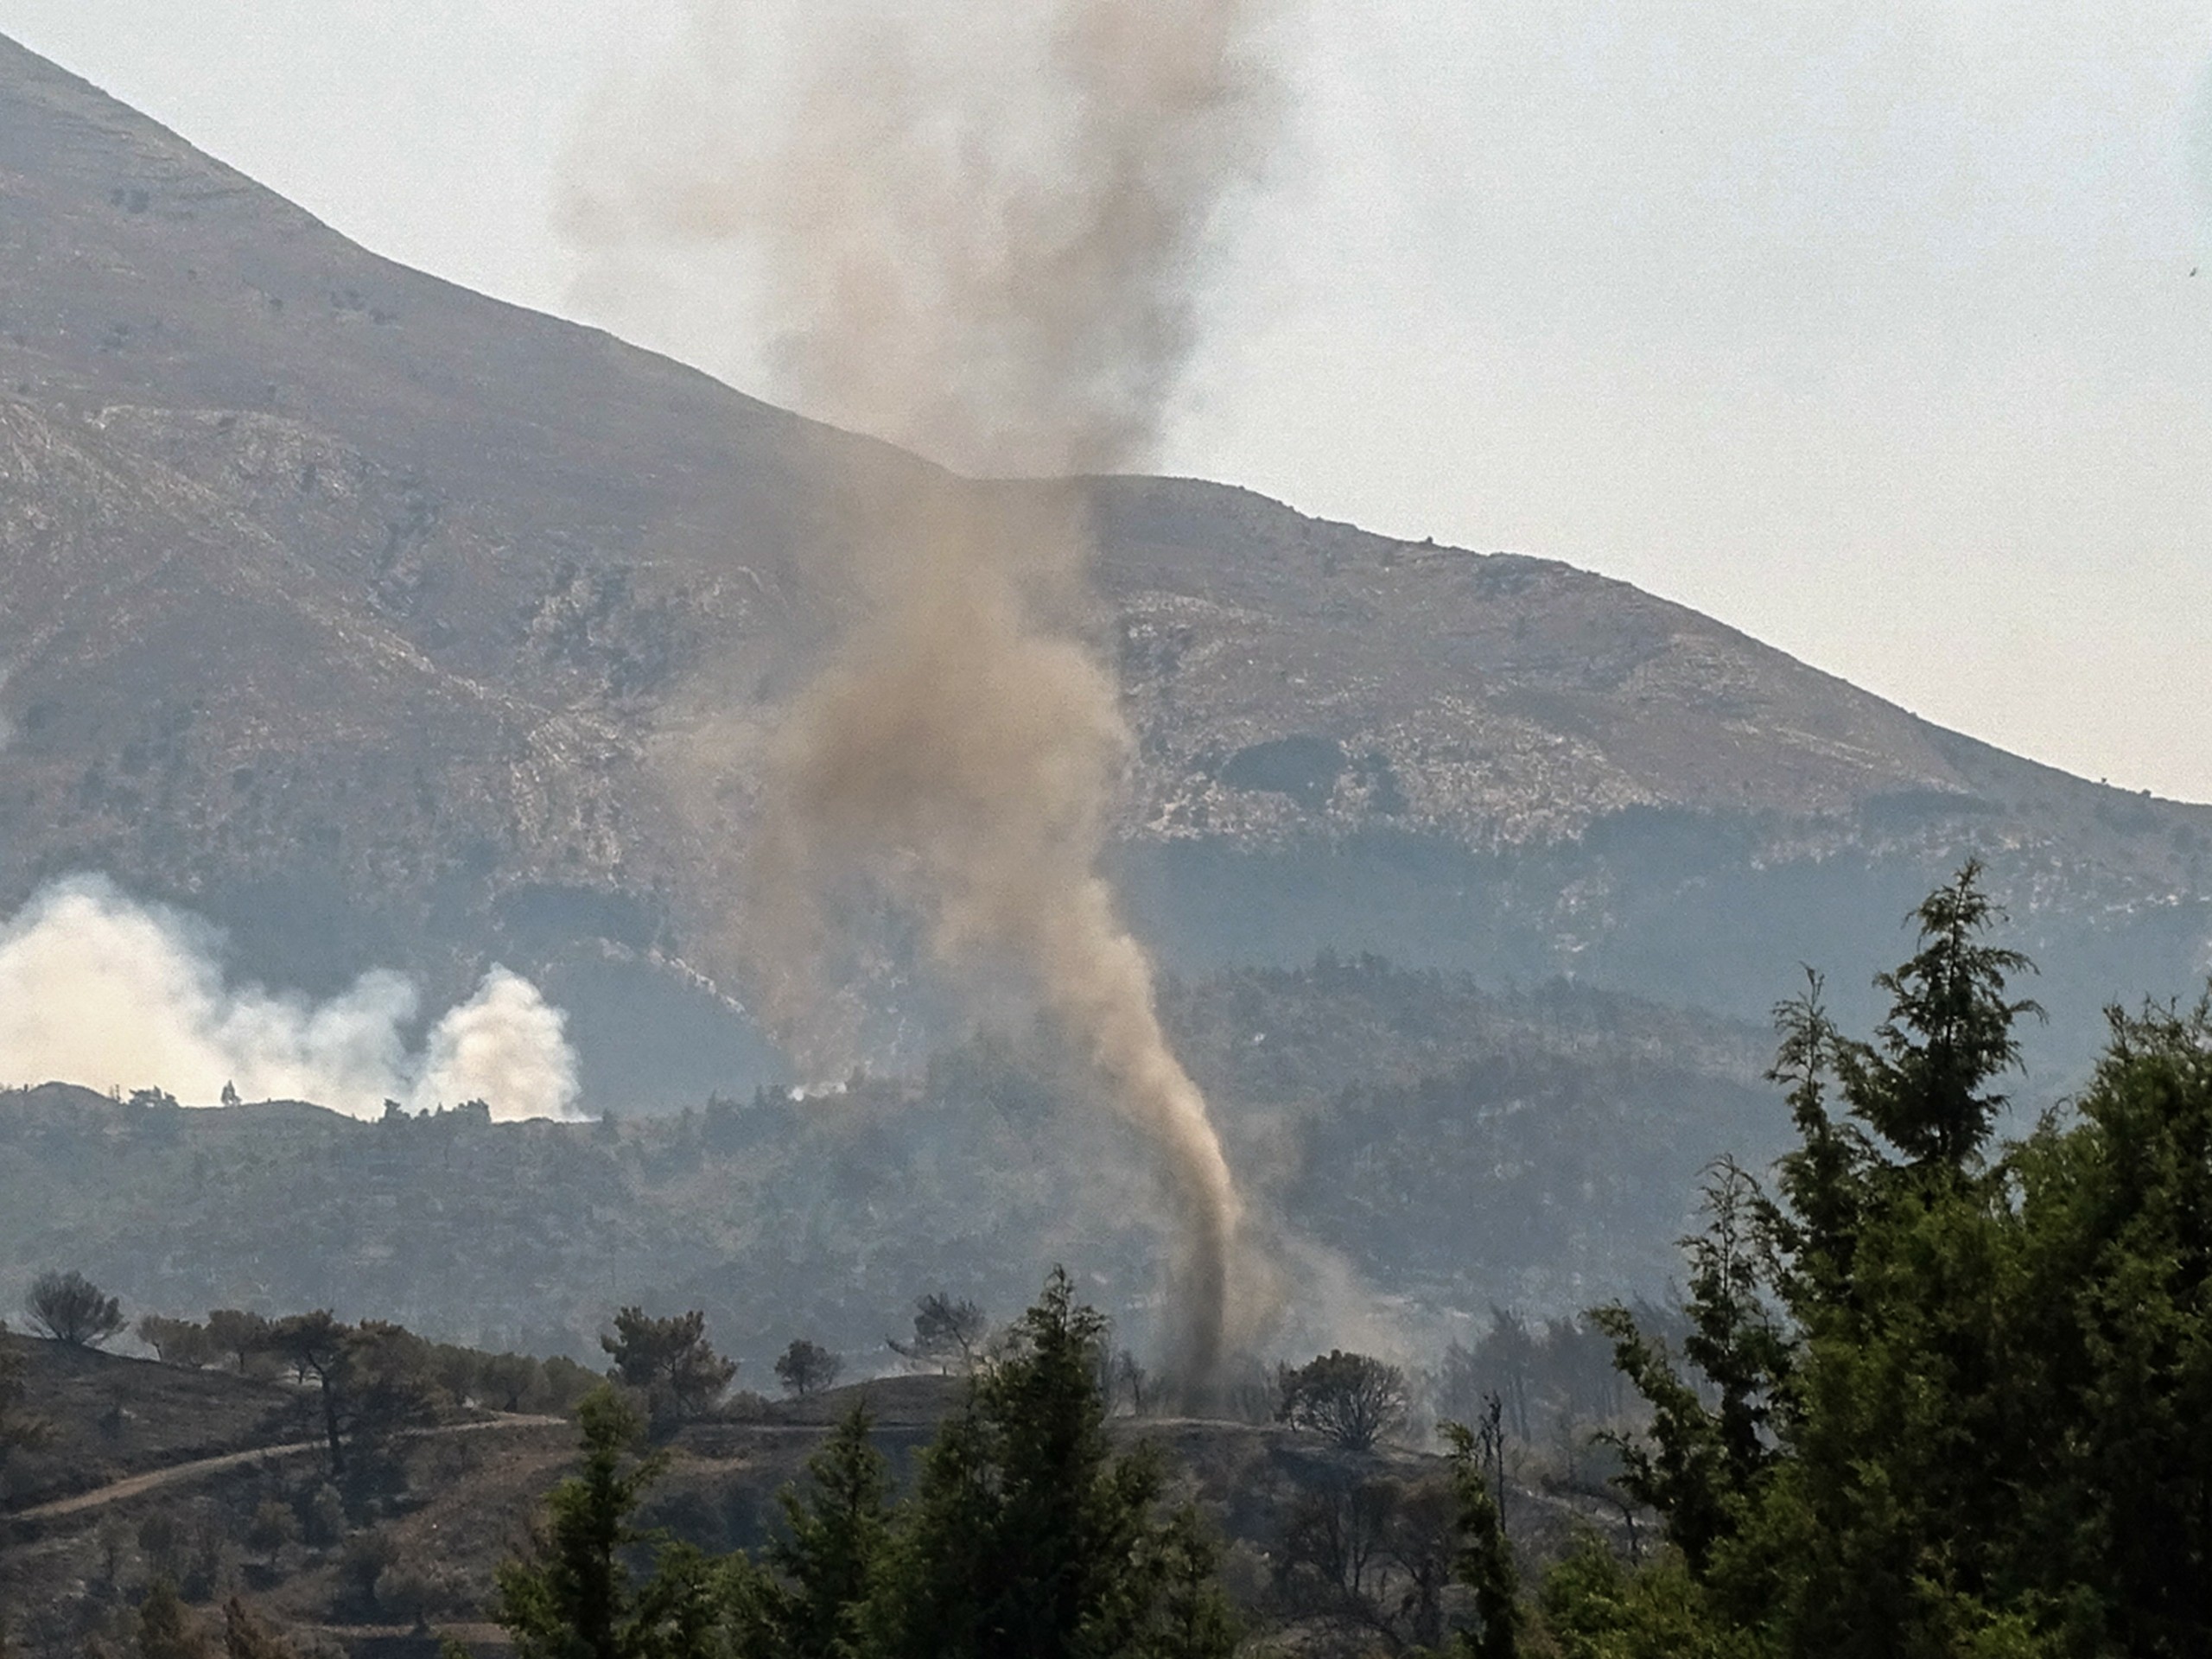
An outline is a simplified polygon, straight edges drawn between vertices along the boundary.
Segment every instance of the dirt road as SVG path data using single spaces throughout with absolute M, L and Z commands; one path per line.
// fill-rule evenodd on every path
M 19 1510 L 0 1513 L 0 1525 L 60 1518 L 127 1499 L 168 1484 L 188 1482 L 218 1472 L 266 1460 L 272 1461 L 318 1453 L 325 1449 L 325 1441 L 317 1440 L 283 1444 L 185 1462 L 128 1477 L 104 1486 Z M 565 1420 L 548 1415 L 503 1415 L 491 1420 L 406 1431 L 401 1438 L 411 1440 L 469 1433 L 564 1426 Z

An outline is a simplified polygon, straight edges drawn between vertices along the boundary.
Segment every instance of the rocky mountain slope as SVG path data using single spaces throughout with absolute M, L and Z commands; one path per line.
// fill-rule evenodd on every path
M 449 993 L 494 957 L 536 975 L 573 1015 L 590 1104 L 656 1106 L 770 1076 L 776 1064 L 741 1012 L 726 893 L 745 836 L 748 753 L 829 620 L 808 574 L 858 487 L 970 488 L 880 444 L 813 425 L 604 335 L 499 304 L 377 257 L 43 60 L 0 41 L 0 906 L 61 872 L 93 868 L 223 924 L 245 972 L 320 992 L 376 963 L 407 968 Z M 1891 962 L 1904 908 L 1969 851 L 1987 857 L 2030 949 L 2051 960 L 2052 1067 L 2076 1060 L 2103 998 L 2186 989 L 2205 968 L 2212 812 L 2092 785 L 1940 729 L 1689 611 L 1560 563 L 1396 542 L 1315 520 L 1243 491 L 1181 480 L 1112 479 L 1092 486 L 1103 545 L 1095 637 L 1120 663 L 1139 747 L 1116 856 L 1141 932 L 1174 964 L 1302 960 L 1331 945 L 1527 980 L 1564 973 L 1738 1014 L 1759 1013 L 1800 962 Z

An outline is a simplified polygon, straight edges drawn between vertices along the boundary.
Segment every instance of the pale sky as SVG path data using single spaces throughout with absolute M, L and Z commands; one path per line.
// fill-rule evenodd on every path
M 1684 601 L 1937 721 L 2095 779 L 2212 801 L 2212 3 L 1551 0 L 1509 7 L 1461 0 L 1334 0 L 1291 16 L 1275 45 L 1298 97 L 1281 159 L 1265 192 L 1236 215 L 1208 291 L 1205 332 L 1157 467 L 1246 484 L 1312 512 L 1402 536 L 1564 558 Z M 373 249 L 509 300 L 593 321 L 775 397 L 741 308 L 680 270 L 637 295 L 580 300 L 553 211 L 564 152 L 608 86 L 648 72 L 682 33 L 683 0 L 0 0 L 0 29 L 138 106 Z

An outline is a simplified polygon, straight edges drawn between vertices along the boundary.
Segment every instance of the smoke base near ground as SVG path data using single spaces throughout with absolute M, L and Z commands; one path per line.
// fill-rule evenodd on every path
M 418 1050 L 406 1041 L 419 1011 L 419 991 L 404 974 L 372 969 L 338 995 L 321 1001 L 226 980 L 219 934 L 182 911 L 137 902 L 105 877 L 82 874 L 49 884 L 0 926 L 0 1077 L 15 1084 L 67 1080 L 97 1088 L 162 1088 L 190 1105 L 214 1105 L 228 1086 L 244 1099 L 302 1099 L 356 1116 L 377 1116 L 390 1099 L 416 1109 L 483 1099 L 499 1120 L 570 1116 L 577 1095 L 575 1058 L 563 1034 L 563 1017 L 522 976 L 494 965 L 473 995 L 432 1022 Z

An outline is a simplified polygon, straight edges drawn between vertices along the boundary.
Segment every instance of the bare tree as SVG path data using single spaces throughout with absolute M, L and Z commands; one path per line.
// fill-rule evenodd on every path
M 1405 1632 L 1415 1650 L 1427 1652 L 1441 1649 L 1444 1637 L 1446 1593 L 1452 1580 L 1461 1549 L 1457 1497 L 1448 1480 L 1428 1479 L 1404 1488 L 1385 1523 L 1385 1546 L 1395 1571 L 1386 1607 L 1396 1627 Z
M 775 1374 L 787 1392 L 802 1398 L 834 1384 L 842 1368 L 841 1357 L 806 1338 L 795 1339 L 773 1365 Z
M 971 1373 L 976 1367 L 988 1329 L 988 1317 L 976 1303 L 934 1292 L 918 1299 L 913 1322 L 913 1338 L 909 1344 L 889 1338 L 888 1345 L 917 1369 L 935 1369 L 941 1373 Z
M 1440 1649 L 1446 1632 L 1446 1599 L 1459 1548 L 1454 1496 L 1449 1483 L 1433 1478 L 1409 1484 L 1338 1471 L 1327 1473 L 1302 1491 L 1287 1511 L 1273 1557 L 1274 1597 L 1281 1610 L 1294 1618 L 1323 1620 L 1344 1641 L 1338 1645 L 1365 1654 L 1378 1650 L 1417 1654 Z
M 1125 1401 L 1132 1415 L 1142 1416 L 1159 1408 L 1162 1390 L 1161 1383 L 1128 1350 L 1125 1348 L 1116 1351 L 1107 1366 L 1103 1391 L 1110 1408 Z
M 1592 1323 L 1568 1318 L 1533 1322 L 1513 1310 L 1493 1307 L 1491 1328 L 1470 1347 L 1454 1342 L 1432 1379 L 1432 1395 L 1439 1420 L 1474 1425 L 1494 1393 L 1503 1402 L 1504 1424 L 1516 1443 L 1528 1446 L 1555 1440 L 1566 1424 L 1580 1433 L 1586 1427 L 1614 1424 L 1625 1408 L 1623 1379 L 1613 1367 L 1612 1340 Z M 1675 1332 L 1681 1317 L 1639 1303 L 1635 1313 L 1641 1329 Z
M 99 1348 L 124 1329 L 125 1322 L 117 1297 L 108 1296 L 78 1271 L 42 1273 L 34 1282 L 25 1307 L 33 1322 L 52 1339 L 79 1348 Z
M 1382 1624 L 1379 1580 L 1386 1574 L 1384 1532 L 1399 1494 L 1390 1482 L 1337 1477 L 1302 1493 L 1290 1510 L 1274 1557 L 1275 1590 L 1286 1611 L 1296 1616 L 1322 1618 L 1373 1629 Z
M 1499 1527 L 1505 1525 L 1507 1489 L 1505 1465 L 1506 1436 L 1503 1401 L 1501 1395 L 1493 1391 L 1484 1396 L 1483 1410 L 1473 1432 L 1484 1468 L 1493 1483 Z
M 1349 1450 L 1366 1450 L 1404 1422 L 1408 1405 L 1408 1386 L 1402 1370 L 1370 1356 L 1333 1351 L 1297 1368 L 1284 1367 L 1279 1374 L 1278 1420 L 1324 1434 Z
M 281 1319 L 267 1327 L 266 1346 L 290 1366 L 302 1383 L 312 1378 L 319 1386 L 331 1468 L 334 1474 L 344 1468 L 342 1403 L 349 1329 L 326 1309 Z

